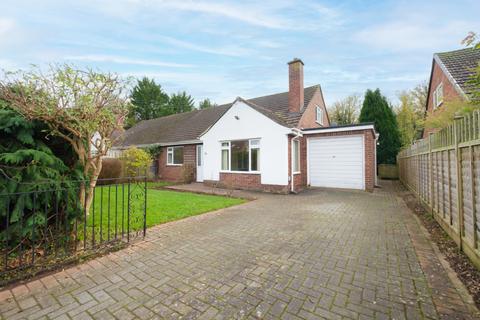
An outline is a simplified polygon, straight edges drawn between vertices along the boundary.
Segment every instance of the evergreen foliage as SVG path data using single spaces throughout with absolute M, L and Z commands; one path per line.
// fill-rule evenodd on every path
M 381 93 L 379 89 L 373 91 L 369 89 L 366 92 L 363 104 L 359 118 L 359 123 L 369 122 L 373 122 L 377 131 L 380 135 L 377 148 L 377 164 L 396 164 L 396 156 L 401 146 L 398 127 L 395 115 L 392 109 L 389 105 L 385 97 Z
M 211 100 L 207 98 L 199 102 L 199 109 L 205 109 L 217 106 L 217 104 L 211 101 L 209 101 Z
M 184 91 L 176 94 L 172 94 L 170 98 L 169 104 L 171 112 L 174 113 L 180 113 L 192 111 L 194 108 L 194 99 Z
M 150 79 L 146 77 L 137 81 L 136 85 L 133 89 L 131 95 L 131 100 L 132 106 L 128 116 L 127 125 L 131 126 L 142 120 L 148 120 L 168 115 L 173 113 L 169 105 L 169 98 L 168 94 L 164 92 L 160 85 L 155 83 L 154 79 Z
M 7 107 L 5 102 L 0 101 L 0 164 L 0 243 L 11 248 L 17 246 L 20 242 L 27 248 L 34 239 L 43 239 L 52 233 L 47 232 L 49 226 L 57 222 L 64 230 L 67 225 L 71 227 L 72 221 L 82 213 L 81 205 L 78 200 L 78 193 L 79 189 L 76 180 L 82 179 L 82 169 L 70 166 L 69 161 L 63 160 L 69 158 L 75 158 L 75 154 L 69 145 L 60 139 L 53 137 L 47 137 L 48 126 L 38 121 L 28 121 L 20 114 Z M 57 220 L 55 214 L 57 207 L 59 215 Z M 8 231 L 5 225 L 8 220 Z

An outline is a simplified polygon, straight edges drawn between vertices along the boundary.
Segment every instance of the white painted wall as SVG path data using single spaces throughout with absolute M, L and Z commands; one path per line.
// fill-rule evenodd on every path
M 219 180 L 219 175 L 221 168 L 221 141 L 248 139 L 257 138 L 261 138 L 260 157 L 261 184 L 284 185 L 288 184 L 288 135 L 290 129 L 280 125 L 252 108 L 241 101 L 237 101 L 222 117 L 215 125 L 200 138 L 203 142 L 204 159 L 203 174 L 204 180 Z M 234 117 L 237 116 L 238 120 Z

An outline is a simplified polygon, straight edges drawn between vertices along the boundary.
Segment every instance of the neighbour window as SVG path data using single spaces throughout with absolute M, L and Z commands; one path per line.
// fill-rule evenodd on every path
M 317 106 L 316 109 L 316 122 L 322 125 L 323 125 L 323 109 L 321 107 Z
M 260 170 L 260 139 L 253 139 L 251 140 L 239 140 L 227 142 L 222 142 L 221 149 L 221 170 L 226 171 L 233 171 L 256 172 Z
M 434 108 L 436 108 L 440 106 L 443 102 L 443 83 L 440 83 L 437 87 L 433 93 L 433 104 Z
M 177 147 L 168 147 L 167 150 L 167 165 L 182 165 L 183 163 L 183 147 L 181 146 Z
M 292 144 L 293 154 L 293 172 L 296 173 L 300 172 L 300 142 L 297 140 L 293 140 L 293 146 Z

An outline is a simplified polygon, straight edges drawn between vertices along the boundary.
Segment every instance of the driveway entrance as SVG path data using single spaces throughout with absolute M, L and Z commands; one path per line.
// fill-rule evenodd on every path
M 412 215 L 394 192 L 389 188 L 371 193 L 356 191 L 311 190 L 298 195 L 259 195 L 259 199 L 246 204 L 152 228 L 147 234 L 147 240 L 129 248 L 0 293 L 0 317 L 8 319 L 71 319 L 108 318 L 225 319 L 240 318 L 257 319 L 437 319 L 443 316 L 447 318 L 470 319 L 468 308 L 441 266 L 430 244 Z

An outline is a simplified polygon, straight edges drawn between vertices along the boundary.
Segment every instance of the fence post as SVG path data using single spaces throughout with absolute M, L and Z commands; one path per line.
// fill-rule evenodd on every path
M 431 212 L 432 216 L 434 215 L 434 192 L 433 173 L 433 167 L 432 162 L 433 164 L 432 147 L 432 142 L 431 144 L 432 137 L 432 133 L 430 133 L 428 137 L 429 153 L 428 151 L 429 171 L 430 194 L 429 196 Z
M 469 146 L 470 162 L 470 180 L 472 207 L 473 230 L 473 234 L 474 248 L 478 248 L 476 227 L 477 221 L 476 212 L 475 189 L 475 174 L 474 157 L 474 153 L 473 146 L 471 145 Z
M 456 116 L 454 120 L 455 149 L 456 157 L 456 164 L 457 186 L 457 204 L 458 222 L 459 226 L 458 227 L 459 241 L 458 245 L 459 245 L 460 250 L 463 250 L 463 237 L 464 233 L 463 226 L 463 187 L 462 170 L 462 166 L 461 151 L 459 147 L 460 137 L 459 129 L 460 129 L 458 120 L 462 118 L 457 116 Z

